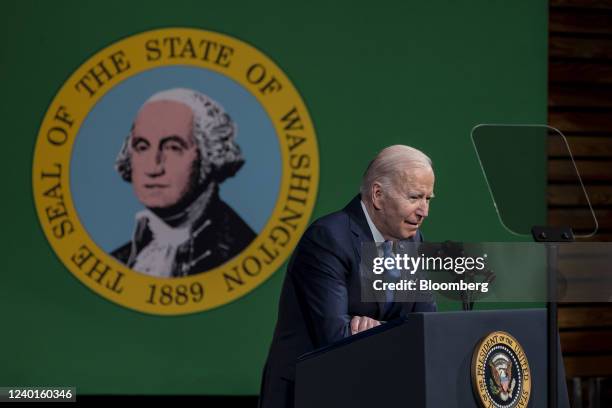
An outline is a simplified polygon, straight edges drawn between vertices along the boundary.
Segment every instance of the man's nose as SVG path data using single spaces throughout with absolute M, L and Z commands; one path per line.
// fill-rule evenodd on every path
M 429 205 L 429 201 L 425 199 L 424 199 L 419 202 L 419 206 L 416 211 L 416 214 L 424 218 L 428 216 Z
M 164 162 L 164 157 L 161 150 L 160 150 L 151 155 L 147 161 L 145 171 L 147 176 L 152 177 L 159 177 L 165 173 Z

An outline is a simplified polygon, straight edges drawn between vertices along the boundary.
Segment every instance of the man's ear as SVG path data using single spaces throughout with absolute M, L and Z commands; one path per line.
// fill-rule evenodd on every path
M 373 206 L 375 210 L 379 210 L 383 208 L 382 207 L 383 192 L 381 184 L 377 182 L 372 183 L 370 194 L 371 192 L 371 199 Z

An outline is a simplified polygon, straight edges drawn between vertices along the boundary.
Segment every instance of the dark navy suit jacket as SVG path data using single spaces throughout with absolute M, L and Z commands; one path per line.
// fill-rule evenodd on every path
M 342 339 L 351 335 L 350 323 L 352 316 L 367 316 L 378 320 L 387 321 L 413 312 L 436 311 L 435 303 L 394 303 L 385 315 L 383 302 L 361 302 L 360 260 L 361 242 L 373 242 L 373 237 L 362 209 L 359 195 L 342 210 L 319 219 L 312 224 L 303 235 L 290 261 L 280 297 L 277 323 L 263 375 L 260 398 L 260 408 L 293 407 L 293 396 L 296 361 L 300 355 Z M 418 231 L 413 240 L 422 241 L 421 235 Z

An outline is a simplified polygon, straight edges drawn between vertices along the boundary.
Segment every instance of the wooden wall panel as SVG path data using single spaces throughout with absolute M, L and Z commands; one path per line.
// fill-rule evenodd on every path
M 595 133 L 608 135 L 612 135 L 612 115 L 608 112 L 592 111 L 588 112 L 580 111 L 555 111 L 554 108 L 549 106 L 550 110 L 549 115 L 549 124 L 555 128 L 561 130 L 565 135 L 578 133 L 582 134 Z
M 598 9 L 608 9 L 612 10 L 612 0 L 550 0 L 551 11 L 558 8 L 564 8 L 568 7 L 577 8 L 581 10 Z
M 605 185 L 585 185 L 586 195 L 581 189 L 574 186 L 561 185 L 553 184 L 548 187 L 548 205 L 553 208 L 567 206 L 576 206 L 583 207 L 587 206 L 586 196 L 588 195 L 591 205 L 595 207 L 602 207 L 612 206 L 612 187 Z
M 550 0 L 549 17 L 549 124 L 565 133 L 567 144 L 559 137 L 549 137 L 548 152 L 548 189 L 547 194 L 549 223 L 571 223 L 578 231 L 592 226 L 592 215 L 583 191 L 570 184 L 576 182 L 575 171 L 567 155 L 568 144 L 600 225 L 598 234 L 582 241 L 612 241 L 612 0 Z M 596 381 L 604 385 L 599 406 L 612 406 L 612 302 L 593 304 L 567 304 L 559 306 L 559 326 L 567 378 L 579 377 L 583 379 L 583 387 Z M 576 254 L 560 260 L 559 267 L 564 276 L 587 281 L 599 274 L 612 273 L 612 265 L 606 265 L 607 261 Z M 583 388 L 583 406 L 587 407 L 588 390 Z M 594 380 L 603 376 L 605 380 Z
M 612 34 L 612 14 L 606 13 L 593 13 L 592 10 L 575 10 L 569 14 L 566 10 L 555 8 L 551 8 L 549 16 L 549 31 L 551 34 L 564 33 L 576 34 L 580 33 L 599 34 Z
M 582 37 L 571 37 L 552 34 L 549 39 L 549 56 L 559 58 L 591 59 L 606 60 L 612 60 L 612 39 L 604 38 Z
M 556 85 L 549 90 L 549 107 L 559 108 L 557 107 L 576 108 L 612 108 L 612 93 L 608 87 L 603 87 L 599 85 L 591 86 L 587 86 L 583 84 L 565 84 L 561 83 Z
M 557 61 L 551 60 L 549 63 L 549 80 L 553 83 L 558 82 L 570 84 L 573 83 L 602 85 L 612 85 L 612 66 L 607 64 L 597 63 L 591 63 L 583 61 Z
M 570 150 L 574 159 L 603 158 L 608 158 L 612 159 L 612 138 L 607 137 L 587 136 L 566 136 L 565 140 L 559 136 L 549 137 L 548 150 L 549 158 L 567 158 Z

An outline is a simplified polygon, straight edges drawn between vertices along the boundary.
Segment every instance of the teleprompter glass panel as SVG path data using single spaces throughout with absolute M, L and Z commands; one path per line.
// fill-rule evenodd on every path
M 577 237 L 593 236 L 597 230 L 597 221 L 565 136 L 556 129 L 543 125 L 486 125 L 477 125 L 472 131 L 472 140 L 485 178 L 500 221 L 508 231 L 516 235 L 529 236 L 532 226 L 571 227 Z M 562 203 L 579 203 L 587 209 L 580 212 L 572 211 L 571 206 Z

